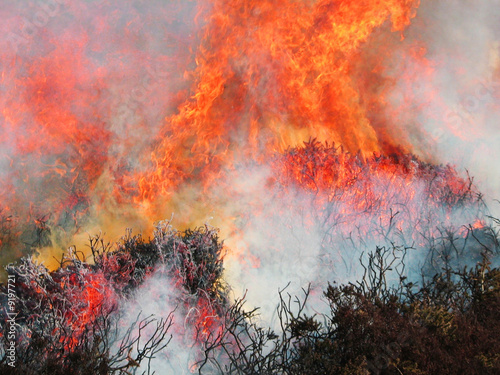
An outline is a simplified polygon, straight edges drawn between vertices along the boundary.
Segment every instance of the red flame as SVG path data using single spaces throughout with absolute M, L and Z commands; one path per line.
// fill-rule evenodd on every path
M 348 1 L 328 0 L 304 1 L 287 0 L 273 1 L 214 0 L 206 2 L 153 2 L 145 8 L 129 0 L 120 2 L 66 4 L 53 11 L 42 26 L 18 16 L 22 11 L 15 6 L 2 12 L 8 30 L 1 74 L 0 198 L 1 246 L 16 247 L 11 237 L 21 237 L 31 224 L 40 232 L 52 230 L 45 247 L 65 246 L 80 240 L 75 235 L 98 226 L 117 226 L 150 223 L 175 213 L 186 226 L 214 213 L 231 214 L 218 220 L 228 237 L 241 238 L 241 228 L 236 218 L 259 214 L 258 197 L 240 212 L 225 209 L 238 199 L 231 179 L 241 164 L 267 165 L 272 169 L 266 187 L 284 192 L 299 188 L 314 197 L 313 208 L 319 212 L 335 199 L 346 204 L 338 212 L 348 218 L 366 212 L 377 212 L 381 220 L 387 220 L 393 197 L 379 192 L 379 186 L 394 187 L 393 193 L 406 202 L 408 210 L 419 211 L 415 197 L 424 190 L 430 206 L 454 205 L 468 186 L 451 168 L 431 166 L 410 155 L 415 150 L 404 126 L 412 121 L 412 85 L 421 77 L 432 77 L 436 63 L 428 59 L 426 46 L 420 42 L 402 46 L 403 33 L 416 15 L 419 0 Z M 387 60 L 400 53 L 408 60 L 401 83 L 409 94 L 394 105 L 388 105 L 389 78 L 385 78 Z M 89 315 L 106 296 L 96 278 L 75 297 L 88 301 Z M 397 224 L 400 231 L 418 228 L 406 217 Z M 245 258 L 252 267 L 260 267 L 260 258 L 250 253 Z M 213 316 L 208 306 L 199 306 L 201 318 Z M 116 259 L 108 259 L 110 268 L 116 267 Z M 41 251 L 46 260 L 50 251 Z M 75 322 L 75 332 L 83 327 Z M 204 324 L 213 326 L 209 317 Z M 405 124 L 395 124 L 396 117 Z
M 311 136 L 336 142 L 351 152 L 369 154 L 374 151 L 384 151 L 384 145 L 397 143 L 369 123 L 363 103 L 369 93 L 359 91 L 352 76 L 359 46 L 368 39 L 372 31 L 390 19 L 392 23 L 392 30 L 401 32 L 414 15 L 416 1 L 352 2 L 319 1 L 311 3 L 290 1 L 274 2 L 263 0 L 243 5 L 238 1 L 214 2 L 198 55 L 191 98 L 179 107 L 178 113 L 168 118 L 160 134 L 160 143 L 153 153 L 154 170 L 146 173 L 140 182 L 141 199 L 153 200 L 157 195 L 171 195 L 179 184 L 188 179 L 201 176 L 205 186 L 212 183 L 221 167 L 232 165 L 235 158 L 246 157 L 262 160 L 274 152 L 298 145 Z
M 9 200 L 19 216 L 37 218 L 50 213 L 50 223 L 68 230 L 68 215 L 73 227 L 85 226 L 84 218 L 108 216 L 110 197 L 122 206 L 144 204 L 151 222 L 168 214 L 173 202 L 185 199 L 177 195 L 180 185 L 206 189 L 217 183 L 223 169 L 232 167 L 242 158 L 265 162 L 275 153 L 298 145 L 312 137 L 322 141 L 334 142 L 352 153 L 410 151 L 409 143 L 395 139 L 387 130 L 388 125 L 372 121 L 369 112 L 384 101 L 369 89 L 375 83 L 360 85 L 359 76 L 370 67 L 360 67 L 361 52 L 374 32 L 391 31 L 400 36 L 415 14 L 418 1 L 401 0 L 342 2 L 328 0 L 309 2 L 261 0 L 247 4 L 235 1 L 212 1 L 208 7 L 176 4 L 139 10 L 130 2 L 120 3 L 120 11 L 112 5 L 69 4 L 54 10 L 54 26 L 40 27 L 33 40 L 29 39 L 28 28 L 15 17 L 8 17 L 10 26 L 22 34 L 22 42 L 10 43 L 20 57 L 4 52 L 9 65 L 2 72 L 2 82 L 7 89 L 2 108 L 4 134 L 0 138 L 9 167 L 3 181 L 2 208 Z M 144 48 L 140 39 L 142 24 L 158 22 L 160 31 L 152 25 L 148 43 L 161 43 L 160 48 Z M 67 23 L 62 33 L 56 34 L 57 21 Z M 31 43 L 39 42 L 39 51 L 27 50 Z M 127 92 L 127 81 L 140 83 Z M 163 119 L 150 114 L 173 113 Z M 70 17 L 76 17 L 81 24 L 69 23 Z M 200 33 L 184 33 L 189 28 Z

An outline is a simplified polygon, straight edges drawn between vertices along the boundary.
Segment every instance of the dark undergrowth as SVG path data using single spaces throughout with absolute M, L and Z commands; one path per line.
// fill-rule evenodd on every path
M 194 320 L 199 359 L 193 369 L 202 374 L 499 374 L 500 369 L 500 270 L 491 265 L 498 252 L 498 235 L 492 228 L 470 229 L 474 265 L 457 269 L 445 261 L 436 264 L 437 254 L 433 258 L 433 271 L 438 264 L 441 271 L 430 274 L 427 267 L 420 280 L 408 280 L 400 273 L 399 282 L 390 284 L 386 281 L 395 260 L 405 249 L 379 247 L 361 262 L 365 272 L 361 280 L 343 285 L 332 283 L 323 286 L 329 313 L 313 315 L 307 313 L 311 289 L 305 288 L 302 296 L 292 296 L 280 291 L 277 312 L 279 329 L 263 327 L 258 318 L 259 310 L 246 310 L 244 299 L 229 302 L 228 290 L 223 281 L 223 246 L 215 229 L 204 227 L 178 233 L 166 223 L 159 226 L 152 241 L 127 234 L 118 246 L 111 246 L 99 237 L 90 238 L 93 261 L 88 263 L 81 254 L 73 252 L 61 260 L 59 269 L 51 272 L 27 257 L 6 268 L 14 283 L 2 283 L 0 291 L 1 313 L 0 374 L 151 374 L 148 364 L 159 351 L 168 352 L 170 340 L 175 333 L 171 311 L 162 316 L 139 317 L 123 336 L 118 335 L 120 302 L 132 298 L 134 292 L 160 265 L 185 297 L 178 308 L 187 312 L 192 306 L 209 306 L 212 323 L 206 333 L 206 321 Z

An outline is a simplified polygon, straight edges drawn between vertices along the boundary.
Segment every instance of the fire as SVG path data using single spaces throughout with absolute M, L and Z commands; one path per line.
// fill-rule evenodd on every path
M 56 301 L 59 303 L 67 303 L 71 304 L 71 308 L 68 306 L 55 306 L 65 312 L 64 320 L 68 326 L 62 328 L 58 327 L 54 328 L 52 334 L 60 337 L 61 342 L 67 345 L 66 350 L 71 350 L 79 342 L 84 331 L 90 329 L 98 317 L 113 309 L 113 305 L 117 303 L 117 298 L 112 287 L 102 274 L 87 273 L 82 278 L 77 274 L 73 273 L 62 277 L 59 282 L 61 289 L 61 296 L 67 300 Z M 64 329 L 70 329 L 71 335 L 68 335 Z
M 402 32 L 414 15 L 418 1 L 352 2 L 318 1 L 313 3 L 292 1 L 260 1 L 242 5 L 240 1 L 215 1 L 205 29 L 193 76 L 192 96 L 179 107 L 178 113 L 167 118 L 160 135 L 160 143 L 152 154 L 154 169 L 146 173 L 140 181 L 140 198 L 150 200 L 159 195 L 171 195 L 183 181 L 201 177 L 205 186 L 211 184 L 220 169 L 232 165 L 235 159 L 246 157 L 264 159 L 274 152 L 298 145 L 312 136 L 320 140 L 329 140 L 341 145 L 351 152 L 368 155 L 375 151 L 384 151 L 384 135 L 369 123 L 363 103 L 366 94 L 358 90 L 352 76 L 359 45 L 368 39 L 372 31 L 390 19 L 393 31 Z
M 207 222 L 220 228 L 227 247 L 227 279 L 240 281 L 266 265 L 264 253 L 272 252 L 273 267 L 288 257 L 302 259 L 303 252 L 336 272 L 342 267 L 349 269 L 362 251 L 375 244 L 400 243 L 407 248 L 425 248 L 458 220 L 474 223 L 462 230 L 463 237 L 486 226 L 475 187 L 451 167 L 439 165 L 432 154 L 433 136 L 423 125 L 418 132 L 419 80 L 431 82 L 441 62 L 431 59 L 428 46 L 422 40 L 405 42 L 405 32 L 417 18 L 420 0 L 252 0 L 149 1 L 65 2 L 48 10 L 46 19 L 32 19 L 17 5 L 2 11 L 7 36 L 0 47 L 0 209 L 0 249 L 13 252 L 1 258 L 5 263 L 22 255 L 36 253 L 51 268 L 57 268 L 60 253 L 69 246 L 88 255 L 88 235 L 103 230 L 114 240 L 130 225 L 147 236 L 154 234 L 153 222 L 174 216 L 174 223 L 182 229 Z M 110 273 L 105 276 L 90 270 L 63 269 L 51 275 L 73 304 L 64 319 L 75 335 L 74 343 L 103 307 L 111 309 L 117 297 L 113 288 L 126 288 L 137 265 L 128 254 L 103 255 L 98 261 Z M 183 301 L 188 316 L 185 321 L 198 329 L 193 335 L 206 338 L 221 328 L 221 307 L 210 304 L 214 296 L 201 296 L 199 290 L 218 289 L 220 285 L 201 288 L 200 279 L 215 285 L 222 272 L 222 265 L 205 279 L 206 267 L 189 244 L 177 243 L 171 262 L 178 262 L 168 275 L 174 289 L 181 289 L 193 298 Z M 445 109 L 445 99 L 429 88 L 426 99 Z M 444 122 L 454 136 L 466 141 L 468 130 Z M 318 277 L 309 265 L 295 264 L 308 277 Z M 155 271 L 151 265 L 142 270 L 149 278 Z M 393 70 L 401 74 L 397 83 L 389 73 Z M 293 241 L 279 239 L 285 230 Z M 32 9 L 39 3 L 26 0 Z M 292 236 L 303 236 L 305 245 Z M 395 99 L 394 92 L 405 93 Z
M 212 215 L 214 197 L 206 196 L 214 185 L 224 186 L 229 171 L 243 161 L 251 160 L 264 165 L 273 157 L 312 138 L 342 146 L 344 150 L 369 159 L 373 153 L 408 153 L 413 148 L 405 138 L 397 139 L 389 130 L 390 120 L 376 122 L 371 110 L 388 111 L 386 100 L 373 90 L 378 78 L 369 72 L 379 70 L 380 63 L 365 54 L 372 43 L 379 43 L 379 35 L 396 35 L 398 41 L 416 14 L 419 1 L 400 0 L 343 2 L 327 0 L 309 2 L 292 0 L 243 2 L 214 0 L 208 3 L 173 4 L 138 11 L 129 1 L 119 5 L 125 19 L 118 20 L 115 4 L 96 5 L 82 4 L 54 8 L 47 19 L 46 33 L 27 33 L 41 26 L 11 17 L 9 23 L 13 29 L 17 26 L 22 35 L 12 34 L 4 56 L 9 65 L 2 69 L 2 83 L 7 89 L 2 100 L 2 157 L 4 166 L 1 206 L 6 212 L 7 202 L 21 220 L 19 227 L 25 227 L 45 216 L 52 231 L 45 245 L 47 255 L 69 242 L 81 247 L 81 234 L 106 226 L 106 231 L 112 234 L 133 222 L 140 230 L 151 231 L 151 222 L 170 216 L 173 210 L 179 223 L 187 226 Z M 151 22 L 163 26 L 157 39 L 155 25 L 144 48 L 138 38 L 140 27 Z M 51 28 L 51 17 L 65 23 L 72 17 L 80 18 L 81 24 L 68 23 L 63 31 Z M 224 222 L 225 234 L 234 231 L 234 224 Z M 29 51 L 30 42 L 40 42 L 39 51 Z M 416 49 L 414 60 L 422 60 L 423 49 Z
M 337 216 L 325 217 L 324 226 L 338 218 L 368 217 L 390 223 L 392 204 L 405 205 L 408 215 L 395 226 L 401 233 L 411 229 L 423 198 L 431 207 L 450 206 L 467 191 L 466 181 L 460 179 L 452 170 L 425 164 L 433 158 L 413 145 L 403 126 L 412 121 L 413 85 L 420 77 L 432 77 L 436 63 L 427 58 L 427 47 L 420 42 L 402 46 L 403 34 L 416 15 L 420 1 L 399 0 L 371 1 L 252 1 L 211 1 L 136 9 L 132 3 L 93 5 L 67 5 L 56 14 L 67 24 L 63 34 L 47 25 L 46 32 L 32 41 L 40 42 L 40 50 L 28 54 L 26 43 L 14 45 L 19 57 L 3 52 L 10 64 L 2 70 L 2 83 L 6 89 L 2 102 L 2 181 L 0 201 L 4 226 L 14 228 L 0 238 L 4 245 L 13 248 L 24 242 L 24 252 L 40 249 L 40 258 L 53 267 L 63 248 L 72 245 L 85 253 L 88 234 L 102 230 L 116 239 L 126 225 L 150 235 L 153 222 L 172 215 L 182 229 L 213 218 L 211 224 L 220 227 L 229 247 L 239 262 L 255 269 L 262 266 L 260 256 L 249 250 L 247 230 L 267 215 L 260 199 L 264 193 L 290 205 L 279 210 L 293 212 L 292 190 L 303 189 L 314 212 L 307 212 L 306 227 L 314 229 L 319 218 L 335 206 Z M 400 53 L 405 64 L 402 82 L 409 96 L 389 105 L 389 90 L 384 63 Z M 250 185 L 241 175 L 252 170 L 261 170 L 254 178 L 263 186 Z M 139 31 L 152 22 L 150 35 Z M 363 233 L 370 232 L 369 226 L 359 224 Z M 80 25 L 69 22 L 72 16 L 81 20 Z M 437 223 L 447 222 L 431 213 Z M 11 16 L 9 24 L 16 25 L 16 18 Z M 39 235 L 25 240 L 33 231 Z

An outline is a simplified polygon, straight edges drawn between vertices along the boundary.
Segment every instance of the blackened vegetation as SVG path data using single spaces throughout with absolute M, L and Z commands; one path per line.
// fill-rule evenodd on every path
M 138 316 L 136 321 L 121 336 L 119 327 L 120 317 L 119 304 L 131 294 L 159 266 L 166 267 L 168 274 L 185 295 L 181 308 L 189 309 L 191 303 L 209 300 L 210 313 L 221 310 L 227 305 L 222 281 L 222 244 L 218 239 L 216 230 L 206 227 L 180 232 L 173 230 L 168 223 L 160 223 L 152 241 L 144 241 L 141 236 L 132 236 L 130 230 L 119 245 L 112 246 L 99 235 L 90 239 L 90 246 L 93 256 L 93 265 L 86 261 L 82 254 L 72 249 L 61 259 L 60 266 L 56 271 L 50 272 L 31 258 L 23 258 L 15 265 L 7 266 L 7 273 L 15 276 L 16 342 L 16 368 L 8 366 L 5 349 L 10 345 L 7 333 L 8 310 L 4 307 L 0 313 L 1 328 L 0 335 L 0 373 L 17 374 L 135 374 L 141 362 L 148 363 L 159 351 L 164 350 L 170 341 L 173 312 L 165 312 L 165 316 Z M 0 291 L 0 304 L 7 307 L 7 285 L 2 285 Z
M 117 314 L 117 297 L 112 288 L 106 281 L 103 270 L 98 270 L 75 257 L 63 259 L 62 266 L 52 273 L 29 258 L 24 258 L 15 266 L 7 267 L 8 274 L 16 276 L 15 318 L 17 329 L 15 333 L 16 353 L 15 368 L 10 367 L 4 357 L 1 363 L 0 372 L 7 374 L 96 374 L 123 373 L 144 359 L 154 354 L 168 342 L 167 333 L 172 323 L 171 315 L 164 318 L 147 317 L 133 324 L 128 332 L 135 330 L 139 332 L 134 338 L 127 335 L 117 338 L 119 316 Z M 141 340 L 141 333 L 149 327 L 154 327 L 154 333 L 146 340 Z M 2 348 L 8 344 L 6 326 L 2 325 Z M 118 349 L 113 353 L 109 352 L 115 341 Z M 130 351 L 137 346 L 137 350 L 131 358 Z M 5 309 L 2 313 L 2 322 L 6 320 Z M 5 299 L 5 291 L 2 287 L 2 299 Z
M 455 270 L 446 267 L 432 277 L 423 276 L 419 285 L 409 282 L 401 274 L 399 283 L 390 286 L 385 279 L 402 257 L 405 248 L 378 248 L 368 258 L 363 278 L 358 282 L 345 285 L 329 284 L 324 293 L 330 313 L 310 316 L 305 312 L 311 289 L 306 289 L 301 299 L 281 292 L 277 313 L 280 329 L 276 331 L 258 325 L 258 310 L 244 311 L 243 300 L 236 301 L 227 312 L 224 330 L 207 341 L 206 359 L 201 363 L 200 373 L 257 374 L 457 374 L 498 374 L 500 369 L 500 269 L 491 267 L 489 258 L 493 253 L 484 254 L 482 261 L 474 267 Z
M 423 275 L 419 282 L 410 282 L 400 273 L 399 283 L 389 284 L 388 275 L 404 266 L 405 248 L 378 248 L 361 262 L 365 272 L 361 280 L 345 285 L 330 284 L 325 287 L 324 295 L 330 313 L 311 315 L 307 310 L 310 289 L 305 289 L 303 296 L 289 296 L 284 289 L 279 294 L 277 313 L 279 329 L 265 328 L 258 321 L 258 309 L 246 310 L 244 298 L 228 304 L 227 292 L 222 283 L 222 245 L 215 230 L 207 227 L 177 233 L 166 223 L 160 225 L 151 241 L 127 234 L 117 247 L 112 247 L 99 237 L 90 239 L 95 264 L 89 264 L 75 250 L 63 259 L 59 269 L 52 272 L 28 258 L 20 260 L 17 265 L 6 267 L 9 274 L 16 276 L 16 368 L 7 365 L 5 349 L 8 345 L 5 309 L 1 312 L 2 325 L 0 373 L 9 374 L 124 374 L 149 373 L 148 362 L 161 351 L 168 351 L 171 338 L 175 333 L 171 311 L 163 317 L 139 316 L 124 335 L 118 335 L 118 303 L 129 296 L 160 265 L 166 268 L 173 281 L 188 296 L 184 300 L 188 305 L 205 298 L 218 316 L 217 324 L 211 326 L 209 334 L 200 332 L 206 327 L 197 326 L 200 355 L 196 367 L 200 374 L 224 373 L 232 374 L 495 374 L 500 372 L 500 269 L 490 267 L 498 252 L 498 236 L 493 228 L 469 229 L 469 247 L 483 253 L 480 261 L 470 268 L 455 269 L 444 260 L 439 273 Z M 6 306 L 6 285 L 1 290 L 2 306 Z M 190 308 L 181 304 L 178 309 Z
M 105 242 L 102 237 L 97 236 L 90 239 L 90 245 L 96 269 L 107 269 L 106 276 L 113 281 L 113 285 L 118 286 L 121 292 L 132 290 L 141 284 L 147 276 L 151 274 L 159 264 L 165 265 L 172 277 L 176 277 L 186 291 L 190 294 L 194 294 L 201 289 L 210 293 L 211 297 L 215 297 L 221 286 L 220 282 L 223 270 L 222 257 L 223 246 L 218 237 L 217 231 L 206 226 L 193 230 L 189 229 L 183 232 L 179 232 L 173 229 L 168 222 L 162 222 L 157 227 L 152 241 L 145 241 L 141 235 L 132 236 L 130 229 L 117 248 L 113 250 L 111 244 Z
M 152 239 L 145 239 L 128 231 L 119 244 L 110 244 L 101 236 L 90 237 L 91 261 L 75 249 L 70 249 L 57 270 L 51 272 L 30 258 L 23 258 L 6 270 L 15 277 L 16 368 L 9 367 L 6 350 L 9 346 L 7 284 L 0 285 L 0 374 L 120 374 L 151 374 L 151 360 L 172 349 L 171 340 L 179 332 L 173 315 L 182 315 L 183 335 L 189 337 L 197 353 L 190 369 L 206 374 L 500 374 L 500 271 L 489 262 L 498 262 L 500 221 L 487 217 L 481 198 L 472 186 L 472 180 L 460 179 L 452 168 L 425 164 L 410 156 L 392 157 L 375 156 L 368 160 L 344 153 L 338 148 L 312 140 L 302 148 L 292 149 L 275 161 L 279 185 L 285 190 L 290 186 L 309 192 L 315 216 L 325 234 L 325 245 L 344 253 L 339 238 L 344 220 L 347 237 L 358 217 L 369 213 L 374 221 L 372 231 L 359 231 L 359 241 L 352 241 L 352 247 L 363 253 L 370 242 L 384 244 L 359 259 L 364 275 L 356 282 L 343 285 L 325 283 L 323 292 L 328 314 L 311 313 L 310 288 L 305 288 L 302 296 L 290 296 L 286 290 L 279 291 L 276 306 L 277 326 L 265 327 L 259 319 L 259 309 L 246 309 L 244 297 L 230 303 L 228 289 L 223 280 L 223 245 L 216 230 L 207 226 L 180 232 L 173 229 L 168 222 L 159 223 Z M 158 316 L 138 315 L 130 327 L 121 328 L 122 306 L 132 299 L 149 278 L 160 269 L 170 282 L 165 288 L 175 288 L 177 309 Z M 2 246 L 13 246 L 18 235 L 8 213 L 0 217 L 0 239 Z M 35 221 L 35 235 L 26 242 L 31 249 L 49 244 L 50 230 L 45 219 Z M 416 243 L 418 247 L 422 275 L 420 279 L 406 279 L 407 254 Z M 458 229 L 439 220 L 462 208 L 477 221 Z M 423 182 L 422 202 L 412 200 L 413 193 L 405 188 L 415 180 Z M 420 204 L 429 208 L 424 215 L 414 217 Z M 393 211 L 390 198 L 398 195 L 398 211 Z M 341 204 L 352 210 L 344 217 L 339 217 Z M 350 206 L 353 197 L 363 198 Z

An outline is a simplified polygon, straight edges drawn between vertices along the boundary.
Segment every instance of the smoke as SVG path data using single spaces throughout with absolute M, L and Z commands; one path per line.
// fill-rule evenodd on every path
M 397 284 L 401 275 L 411 280 L 420 280 L 423 271 L 431 274 L 446 264 L 430 261 L 430 257 L 442 258 L 455 267 L 471 266 L 480 259 L 479 244 L 467 239 L 470 235 L 468 228 L 471 224 L 486 221 L 481 205 L 472 198 L 450 209 L 442 200 L 447 196 L 447 189 L 460 181 L 446 168 L 432 170 L 426 175 L 417 173 L 409 178 L 397 169 L 383 173 L 383 169 L 377 170 L 377 164 L 368 168 L 348 184 L 344 183 L 323 190 L 321 176 L 314 179 L 317 189 L 309 189 L 291 184 L 287 185 L 287 176 L 279 175 L 286 172 L 275 163 L 271 166 L 242 166 L 230 173 L 231 190 L 226 188 L 225 194 L 238 199 L 218 203 L 227 210 L 222 217 L 237 217 L 235 234 L 227 239 L 226 244 L 230 250 L 225 259 L 226 279 L 237 297 L 245 295 L 250 307 L 260 307 L 261 318 L 266 325 L 274 326 L 278 323 L 275 314 L 278 292 L 284 290 L 292 296 L 302 296 L 302 290 L 311 286 L 313 294 L 309 306 L 316 314 L 328 306 L 321 302 L 321 292 L 329 282 L 347 283 L 361 280 L 365 271 L 361 263 L 367 264 L 368 254 L 384 246 L 391 255 L 386 258 L 388 262 L 394 262 L 387 276 L 388 285 Z M 343 174 L 352 165 L 348 163 L 335 165 Z M 319 174 L 329 170 L 328 166 L 316 165 Z M 450 251 L 449 237 L 454 238 L 455 252 Z M 314 154 L 325 160 L 325 156 L 316 150 Z M 445 180 L 445 186 L 438 182 Z
M 358 258 L 379 246 L 409 248 L 406 273 L 414 278 L 426 261 L 424 251 L 436 233 L 453 232 L 477 219 L 477 207 L 444 211 L 429 203 L 426 181 L 395 176 L 367 176 L 366 185 L 355 184 L 338 195 L 327 196 L 283 184 L 272 157 L 311 138 L 338 142 L 351 151 L 398 153 L 409 151 L 432 164 L 453 163 L 462 175 L 467 168 L 481 191 L 493 199 L 500 190 L 500 168 L 494 164 L 499 155 L 500 129 L 497 123 L 500 93 L 499 0 L 422 1 L 414 19 L 412 6 L 379 15 L 359 11 L 361 20 L 377 19 L 357 37 L 332 29 L 334 12 L 344 11 L 331 2 L 331 8 L 316 9 L 317 17 L 308 16 L 314 2 L 281 3 L 278 8 L 263 0 L 251 9 L 235 6 L 230 16 L 248 15 L 246 24 L 223 13 L 211 19 L 211 5 L 194 1 L 24 1 L 10 2 L 1 7 L 0 156 L 0 219 L 9 236 L 17 231 L 7 226 L 28 227 L 15 241 L 2 240 L 2 264 L 19 256 L 24 243 L 30 249 L 43 246 L 42 257 L 47 261 L 71 242 L 83 250 L 88 234 L 103 230 L 116 239 L 126 226 L 148 233 L 153 221 L 174 215 L 173 225 L 192 226 L 207 222 L 221 228 L 228 250 L 225 276 L 236 298 L 246 295 L 250 307 L 261 307 L 263 324 L 276 325 L 275 308 L 279 289 L 296 296 L 312 282 L 312 310 L 322 312 L 320 290 L 329 281 L 347 282 L 359 279 L 363 271 Z M 138 313 L 159 315 L 175 310 L 176 290 L 160 271 L 143 285 L 134 300 L 121 307 L 131 323 Z M 163 362 L 188 364 L 190 359 L 183 342 L 174 340 L 167 349 L 180 357 Z M 358 208 L 365 192 L 384 205 L 362 211 Z M 42 242 L 30 238 L 31 231 L 42 230 L 46 219 L 52 231 Z M 335 19 L 347 30 L 356 29 L 357 18 L 350 22 Z M 295 26 L 298 16 L 305 17 L 307 33 Z M 207 23 L 213 35 L 201 42 Z M 278 27 L 272 18 L 291 19 Z M 340 41 L 332 47 L 324 34 Z M 182 324 L 182 317 L 175 315 L 175 325 Z M 318 66 L 306 67 L 314 59 Z
M 390 77 L 397 82 L 389 96 L 391 105 L 398 111 L 396 120 L 404 124 L 404 133 L 417 134 L 412 138 L 415 153 L 436 163 L 452 163 L 462 174 L 466 169 L 475 179 L 475 183 L 485 195 L 494 214 L 498 215 L 498 204 L 492 203 L 491 199 L 497 199 L 500 188 L 500 171 L 496 161 L 499 156 L 500 129 L 498 122 L 500 107 L 500 59 L 499 1 L 493 0 L 477 2 L 465 0 L 459 1 L 422 1 L 417 17 L 406 32 L 405 47 L 398 54 L 396 68 L 391 70 Z M 414 52 L 417 47 L 421 50 L 420 59 L 414 59 Z M 423 73 L 411 76 L 415 72 Z
M 71 243 L 84 251 L 88 234 L 103 229 L 116 239 L 127 225 L 141 231 L 152 226 L 133 200 L 136 182 L 132 176 L 148 167 L 153 143 L 165 117 L 174 111 L 189 85 L 183 72 L 194 62 L 193 47 L 200 25 L 196 25 L 195 7 L 202 4 L 154 1 L 101 1 L 93 0 L 74 2 L 50 0 L 37 1 L 23 0 L 2 5 L 2 20 L 0 43 L 1 54 L 0 175 L 0 210 L 2 225 L 11 222 L 14 229 L 2 235 L 2 264 L 42 246 L 42 259 L 48 263 Z M 31 233 L 42 228 L 50 228 L 42 243 Z
M 185 374 L 190 373 L 189 369 L 200 359 L 195 356 L 199 355 L 194 339 L 194 335 L 186 317 L 179 312 L 180 295 L 165 271 L 160 268 L 139 287 L 131 298 L 120 306 L 120 316 L 118 329 L 111 352 L 112 356 L 119 352 L 123 338 L 127 336 L 129 328 L 133 327 L 130 337 L 135 338 L 141 334 L 142 340 L 135 348 L 140 348 L 152 338 L 157 325 L 153 324 L 139 332 L 140 322 L 151 317 L 156 322 L 162 319 L 172 322 L 165 340 L 168 344 L 168 348 L 156 354 L 154 360 L 150 362 L 150 371 L 165 374 Z M 131 357 L 135 356 L 136 352 L 132 352 Z

